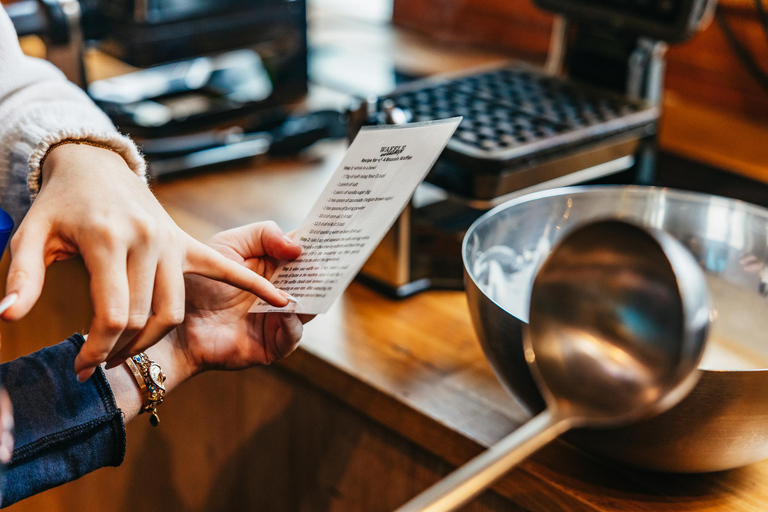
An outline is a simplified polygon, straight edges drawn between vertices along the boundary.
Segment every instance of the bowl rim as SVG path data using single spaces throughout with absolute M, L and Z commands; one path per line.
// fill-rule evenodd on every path
M 523 324 L 528 324 L 506 309 L 488 295 L 483 287 L 476 280 L 467 262 L 467 247 L 472 233 L 490 217 L 510 208 L 541 199 L 566 195 L 575 195 L 592 192 L 619 191 L 647 195 L 666 195 L 701 202 L 714 202 L 731 207 L 736 207 L 747 213 L 768 219 L 768 209 L 742 200 L 699 192 L 683 190 L 667 187 L 635 185 L 580 185 L 576 186 L 561 187 L 534 192 L 511 199 L 497 206 L 485 213 L 473 222 L 466 232 L 462 241 L 461 250 L 462 262 L 465 274 L 485 298 L 507 313 L 513 316 Z M 721 373 L 768 372 L 768 368 L 756 368 L 752 369 L 698 369 L 702 372 Z

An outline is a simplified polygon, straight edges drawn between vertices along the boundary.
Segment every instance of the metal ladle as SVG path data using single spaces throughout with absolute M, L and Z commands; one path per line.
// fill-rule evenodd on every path
M 483 453 L 400 508 L 399 512 L 452 511 L 465 504 L 521 461 L 569 429 L 579 427 L 615 427 L 663 412 L 676 404 L 693 388 L 699 377 L 698 364 L 704 348 L 709 322 L 709 303 L 706 282 L 700 267 L 685 247 L 663 231 L 642 228 L 622 221 L 606 220 L 588 224 L 569 233 L 551 253 L 534 280 L 530 303 L 529 326 L 524 337 L 526 359 L 547 405 L 545 410 Z

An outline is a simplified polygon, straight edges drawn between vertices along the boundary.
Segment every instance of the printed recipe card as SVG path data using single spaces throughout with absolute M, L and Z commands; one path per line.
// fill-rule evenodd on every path
M 276 308 L 258 299 L 249 312 L 294 311 L 298 313 L 317 314 L 325 313 L 351 282 L 404 208 L 418 185 L 422 182 L 459 124 L 462 118 L 450 119 L 409 124 L 365 127 L 361 129 L 307 217 L 294 235 L 294 240 L 303 248 L 303 253 L 296 261 L 280 263 L 271 280 L 276 287 L 292 295 L 298 301 L 283 308 Z

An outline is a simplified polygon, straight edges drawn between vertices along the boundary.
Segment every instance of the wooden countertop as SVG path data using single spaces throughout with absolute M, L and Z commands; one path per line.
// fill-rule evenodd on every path
M 307 325 L 300 349 L 279 365 L 454 465 L 460 465 L 526 421 L 529 415 L 502 389 L 483 356 L 471 326 L 465 298 L 462 292 L 429 292 L 401 301 L 392 301 L 355 282 L 331 311 Z M 535 511 L 568 510 L 578 511 L 611 510 L 646 511 L 716 510 L 739 511 L 764 510 L 768 495 L 763 484 L 768 478 L 768 461 L 730 472 L 701 475 L 662 475 L 629 470 L 598 459 L 558 440 L 510 473 L 495 486 L 496 491 L 525 508 Z M 274 219 L 286 230 L 295 228 L 304 217 L 344 152 L 344 143 L 325 143 L 317 146 L 300 161 L 274 161 L 262 166 L 245 165 L 230 170 L 154 185 L 155 193 L 182 228 L 203 240 L 219 230 L 264 219 Z

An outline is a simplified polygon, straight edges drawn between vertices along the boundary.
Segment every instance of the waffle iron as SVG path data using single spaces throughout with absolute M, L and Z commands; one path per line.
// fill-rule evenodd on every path
M 664 54 L 668 44 L 684 41 L 711 21 L 716 0 L 535 0 L 536 4 L 557 14 L 549 58 L 543 69 L 518 61 L 409 83 L 386 95 L 362 101 L 349 115 L 349 138 L 364 124 L 400 123 L 463 116 L 463 121 L 413 199 L 357 278 L 392 296 L 401 298 L 429 288 L 462 288 L 461 241 L 468 226 L 484 212 L 508 200 L 534 191 L 607 179 L 620 172 L 633 174 L 629 182 L 649 185 L 653 180 L 655 145 L 663 88 Z

